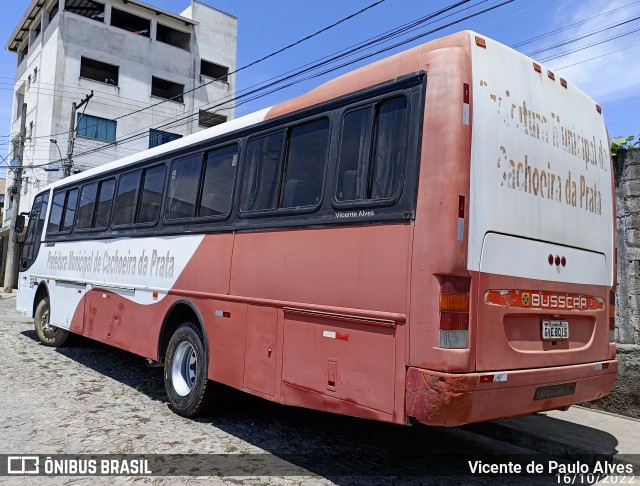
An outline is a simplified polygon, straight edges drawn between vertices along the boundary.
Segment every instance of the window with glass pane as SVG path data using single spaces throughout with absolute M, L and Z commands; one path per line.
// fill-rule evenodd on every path
M 33 251 L 35 244 L 37 223 L 42 203 L 42 195 L 38 195 L 34 200 L 29 217 L 24 243 L 22 247 L 20 266 L 22 268 L 26 268 L 29 264 L 30 260 L 33 256 Z
M 122 175 L 119 179 L 117 192 L 114 211 L 114 225 L 132 224 L 135 219 L 135 214 L 142 171 L 139 170 Z
M 329 140 L 329 119 L 324 119 L 293 128 L 290 132 L 289 139 L 289 146 L 286 164 L 285 179 L 282 195 L 281 208 L 289 208 L 313 206 L 320 202 Z
M 366 201 L 391 199 L 399 193 L 404 166 L 406 140 L 405 133 L 405 126 L 407 110 L 406 98 L 400 97 L 347 113 L 343 120 L 340 146 L 336 195 L 337 201 Z
M 76 134 L 80 137 L 84 137 L 109 142 L 113 142 L 116 138 L 116 130 L 117 122 L 114 120 L 110 120 L 85 114 L 78 114 Z
M 160 213 L 160 209 L 166 169 L 163 165 L 144 170 L 142 193 L 136 223 L 147 223 L 156 222 Z
M 344 116 L 339 153 L 339 169 L 336 195 L 337 201 L 365 200 L 366 188 L 367 162 L 369 158 L 369 141 L 372 125 L 372 116 L 373 112 L 372 107 L 368 107 L 350 112 Z
M 98 187 L 98 182 L 83 186 L 85 187 L 82 188 L 78 210 L 78 214 L 76 226 L 77 229 L 87 229 L 92 227 L 92 222 Z
M 151 148 L 182 138 L 182 135 L 164 131 L 152 129 L 150 129 L 149 134 L 149 142 L 148 147 Z
M 67 197 L 66 201 L 62 227 L 60 231 L 71 231 L 73 227 L 79 193 L 78 189 L 72 189 L 67 192 Z
M 195 217 L 196 203 L 202 166 L 202 154 L 197 154 L 185 158 L 174 161 L 171 165 L 166 209 L 165 214 L 165 219 L 175 219 Z
M 48 204 L 49 197 L 49 193 L 45 193 L 43 196 L 42 203 L 39 213 L 38 218 L 38 223 L 36 229 L 36 241 L 40 241 L 41 236 L 44 228 L 45 220 Z
M 60 226 L 63 212 L 64 204 L 66 193 L 63 191 L 54 194 L 47 228 L 47 234 L 57 233 L 60 229 Z
M 407 107 L 406 98 L 399 98 L 377 105 L 375 139 L 373 144 L 368 193 L 369 199 L 389 199 L 395 196 L 400 188 L 401 177 L 403 172 L 406 147 L 405 127 L 404 129 Z
M 241 211 L 250 211 L 270 209 L 275 209 L 277 204 L 280 178 L 280 167 L 282 156 L 284 132 L 279 132 L 251 140 L 247 146 L 246 166 L 243 184 L 241 207 Z
M 115 186 L 115 179 L 110 179 L 100 183 L 99 192 L 95 214 L 95 220 L 92 227 L 103 229 L 108 226 L 110 216 L 113 197 Z
M 231 207 L 233 190 L 237 165 L 238 155 L 238 149 L 236 145 L 227 147 L 212 151 L 206 154 L 201 201 L 198 213 L 200 217 L 225 215 L 229 214 Z

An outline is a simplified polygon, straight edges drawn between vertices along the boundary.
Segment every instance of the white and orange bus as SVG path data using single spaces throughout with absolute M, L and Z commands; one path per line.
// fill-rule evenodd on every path
M 59 347 L 71 331 L 164 364 L 166 388 L 172 410 L 187 417 L 200 413 L 224 384 L 279 403 L 398 423 L 418 422 L 447 426 L 560 408 L 601 397 L 611 390 L 617 370 L 612 316 L 616 250 L 612 173 L 608 137 L 599 106 L 569 82 L 521 54 L 468 30 L 421 45 L 334 79 L 297 98 L 54 183 L 35 199 L 22 255 L 17 308 L 33 317 L 41 343 Z

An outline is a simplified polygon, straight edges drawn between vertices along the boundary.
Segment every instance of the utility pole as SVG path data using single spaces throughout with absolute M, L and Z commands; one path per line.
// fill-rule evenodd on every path
M 63 179 L 71 175 L 71 171 L 73 164 L 73 158 L 72 160 L 76 130 L 76 116 L 77 110 L 89 101 L 93 96 L 93 90 L 91 94 L 87 95 L 79 104 L 73 101 L 71 116 L 67 152 L 67 159 L 63 163 Z
M 23 103 L 21 110 L 21 119 L 19 137 L 18 149 L 15 155 L 16 165 L 14 169 L 14 180 L 11 192 L 12 195 L 11 204 L 12 211 L 9 232 L 9 237 L 7 253 L 7 259 L 4 282 L 4 292 L 11 292 L 17 281 L 19 254 L 18 234 L 16 234 L 15 227 L 18 216 L 22 182 L 22 164 L 26 134 L 26 124 L 27 104 Z

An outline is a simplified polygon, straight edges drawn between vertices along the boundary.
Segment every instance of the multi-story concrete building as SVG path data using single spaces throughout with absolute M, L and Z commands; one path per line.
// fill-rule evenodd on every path
M 28 211 L 37 192 L 50 182 L 62 177 L 64 161 L 72 150 L 72 171 L 83 170 L 194 132 L 232 118 L 236 63 L 237 21 L 235 17 L 194 0 L 178 15 L 136 0 L 32 0 L 4 48 L 17 54 L 11 134 L 15 154 L 19 151 L 22 106 L 26 103 L 26 137 L 24 148 L 20 211 Z M 79 103 L 93 92 L 93 97 L 72 116 L 72 103 Z M 8 175 L 6 207 L 10 207 L 12 176 L 12 170 Z M 0 238 L 7 233 L 10 209 L 5 216 Z M 72 149 L 68 144 L 72 123 L 75 129 L 75 140 Z

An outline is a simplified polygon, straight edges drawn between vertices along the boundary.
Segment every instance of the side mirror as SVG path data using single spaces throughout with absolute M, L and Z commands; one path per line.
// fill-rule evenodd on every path
M 23 214 L 21 214 L 17 217 L 16 221 L 15 226 L 14 228 L 16 233 L 20 234 L 24 231 L 25 225 L 25 218 Z

